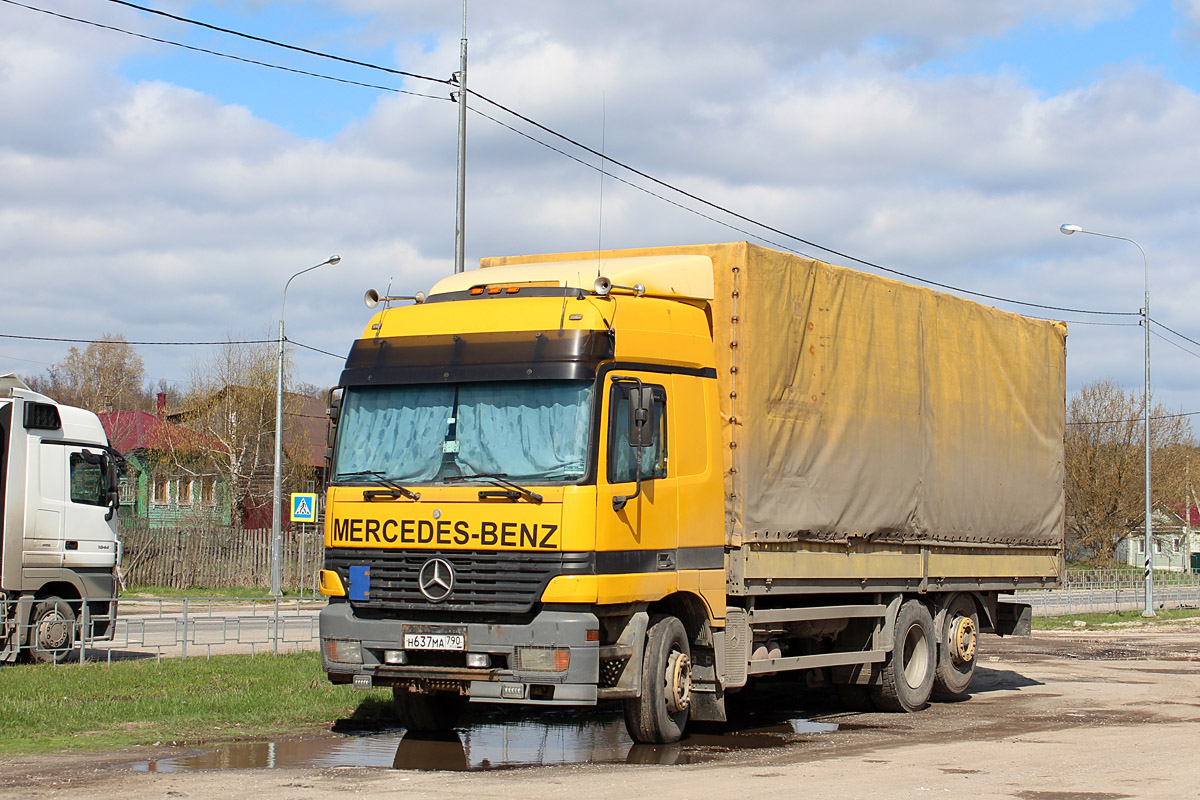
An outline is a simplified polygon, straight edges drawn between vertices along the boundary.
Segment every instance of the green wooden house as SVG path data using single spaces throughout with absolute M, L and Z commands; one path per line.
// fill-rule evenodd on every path
M 98 415 L 111 445 L 125 456 L 128 467 L 120 482 L 120 518 L 134 524 L 139 523 L 151 528 L 182 528 L 227 527 L 233 522 L 232 505 L 228 488 L 215 468 L 213 456 L 224 449 L 217 440 L 148 412 L 128 410 L 102 413 Z

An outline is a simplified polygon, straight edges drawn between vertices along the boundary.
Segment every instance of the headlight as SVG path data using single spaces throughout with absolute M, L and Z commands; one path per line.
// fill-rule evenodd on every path
M 361 642 L 356 640 L 325 639 L 323 643 L 325 657 L 327 661 L 332 662 L 351 664 L 363 664 Z
M 561 672 L 567 670 L 570 660 L 570 650 L 566 648 L 524 647 L 517 647 L 515 651 L 515 669 L 521 671 Z

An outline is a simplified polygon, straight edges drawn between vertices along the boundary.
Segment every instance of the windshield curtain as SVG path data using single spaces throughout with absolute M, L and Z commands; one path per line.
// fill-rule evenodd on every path
M 398 482 L 432 482 L 448 477 L 492 474 L 527 480 L 578 481 L 586 470 L 591 414 L 592 384 L 572 381 L 521 381 L 462 384 L 348 388 L 340 421 L 335 481 L 360 472 L 375 472 Z

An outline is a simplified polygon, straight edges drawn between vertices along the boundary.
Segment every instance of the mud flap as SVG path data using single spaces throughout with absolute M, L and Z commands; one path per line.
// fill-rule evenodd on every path
M 995 633 L 1000 636 L 1032 636 L 1032 608 L 1030 604 L 1007 600 L 998 600 L 997 607 Z
M 720 686 L 711 684 L 703 688 L 706 690 L 699 690 L 694 684 L 691 695 L 692 701 L 690 719 L 696 722 L 727 722 L 723 691 Z

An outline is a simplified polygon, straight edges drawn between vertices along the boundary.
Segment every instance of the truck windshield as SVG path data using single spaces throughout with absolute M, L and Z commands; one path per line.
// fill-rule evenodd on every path
M 361 474 L 372 472 L 401 483 L 428 483 L 474 475 L 497 475 L 520 481 L 578 482 L 586 471 L 593 391 L 591 382 L 567 381 L 512 381 L 450 384 L 347 388 L 339 425 L 333 480 L 362 481 Z

